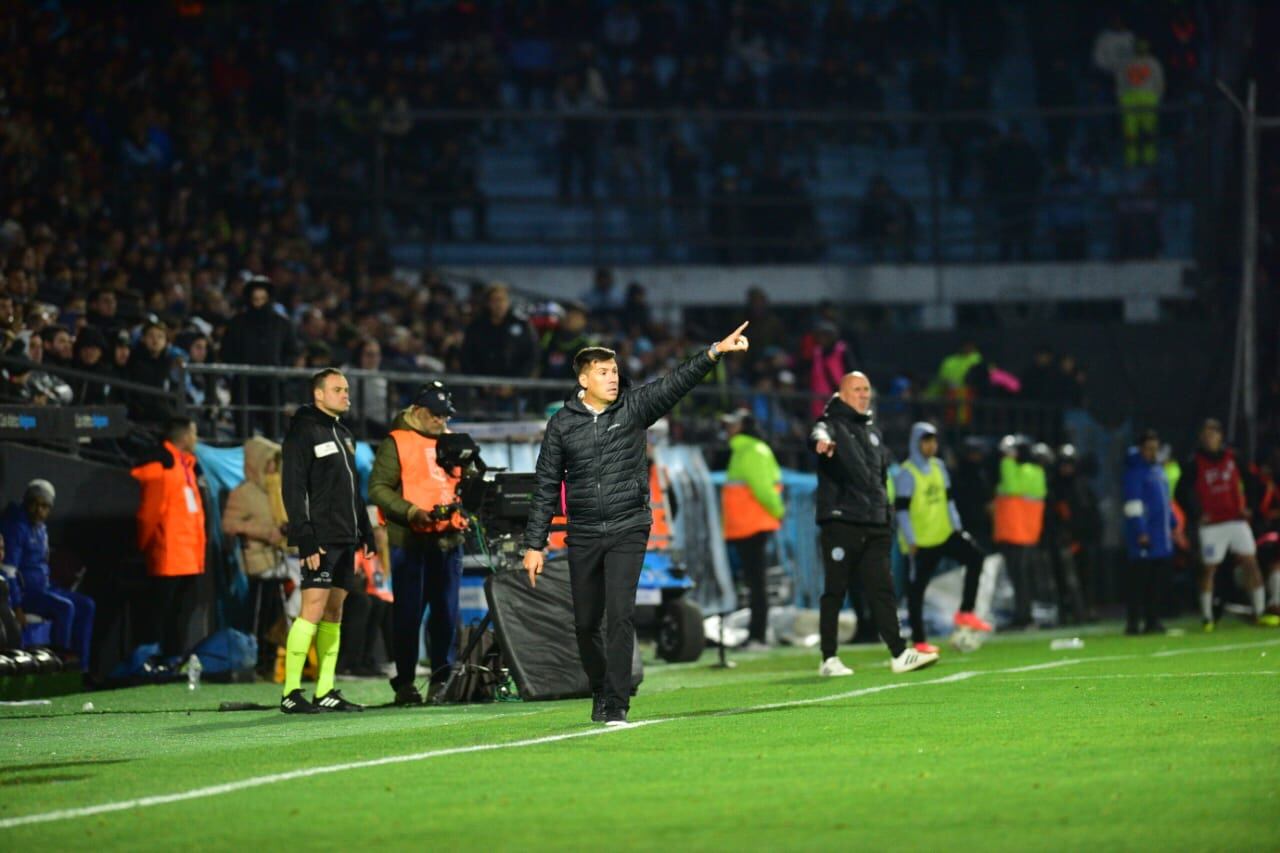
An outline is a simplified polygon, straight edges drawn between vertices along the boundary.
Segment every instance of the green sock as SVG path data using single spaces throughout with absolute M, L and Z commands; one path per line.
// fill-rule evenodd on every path
M 287 695 L 295 690 L 300 689 L 302 673 L 313 638 L 317 636 L 317 625 L 298 617 L 293 623 L 288 634 L 286 648 L 285 680 L 283 694 Z
M 324 696 L 333 689 L 340 641 L 340 623 L 321 621 L 316 632 L 316 645 L 318 661 L 318 672 L 315 693 L 317 697 Z

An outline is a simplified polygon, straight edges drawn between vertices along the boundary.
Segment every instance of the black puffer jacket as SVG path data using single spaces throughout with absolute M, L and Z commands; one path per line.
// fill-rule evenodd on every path
M 355 464 L 355 447 L 351 432 L 337 418 L 327 415 L 312 405 L 302 405 L 292 418 L 283 446 L 282 492 L 288 520 L 288 543 L 297 546 L 302 557 L 316 553 L 319 546 L 362 544 L 373 549 L 373 537 L 369 518 L 360 495 Z
M 833 396 L 811 432 L 811 440 L 815 443 L 819 440 L 835 441 L 836 449 L 835 457 L 820 456 L 818 465 L 817 522 L 839 521 L 864 525 L 890 526 L 891 514 L 886 489 L 886 483 L 889 459 L 883 440 L 870 415 L 860 415 L 837 396 Z
M 715 364 L 705 350 L 655 382 L 622 391 L 617 401 L 598 416 L 589 410 L 576 394 L 548 422 L 536 467 L 537 487 L 524 537 L 525 548 L 538 550 L 546 547 L 550 522 L 559 509 L 561 482 L 566 485 L 569 534 L 604 536 L 651 525 L 645 430 L 674 407 Z

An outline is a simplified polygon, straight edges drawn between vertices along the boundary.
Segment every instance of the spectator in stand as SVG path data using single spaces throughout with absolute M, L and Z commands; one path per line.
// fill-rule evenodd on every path
M 866 195 L 860 205 L 857 236 L 869 253 L 873 261 L 891 260 L 906 262 L 914 260 L 914 245 L 916 237 L 916 216 L 910 203 L 893 189 L 882 174 L 871 178 Z
M 644 337 L 651 333 L 651 321 L 650 308 L 645 287 L 637 281 L 631 281 L 628 286 L 623 306 L 620 312 L 620 323 L 623 334 L 632 338 Z
M 1120 67 L 1115 76 L 1116 96 L 1120 108 L 1125 148 L 1125 164 L 1130 167 L 1155 165 L 1158 154 L 1157 145 L 1159 110 L 1165 88 L 1163 68 L 1158 59 L 1151 55 L 1150 44 L 1143 39 L 1136 42 L 1134 55 Z
M 363 437 L 379 439 L 385 436 L 392 417 L 389 383 L 379 375 L 358 377 L 350 375 L 352 405 L 348 413 L 353 430 Z M 351 368 L 375 373 L 383 369 L 381 344 L 372 337 L 359 338 L 353 349 Z
M 95 602 L 86 595 L 53 585 L 50 578 L 49 559 L 50 550 L 46 523 L 54 507 L 56 493 L 52 484 L 43 478 L 27 483 L 22 502 L 11 504 L 0 520 L 0 532 L 5 540 L 9 562 L 17 568 L 16 583 L 9 589 L 10 603 L 16 613 L 37 615 L 52 622 L 52 645 L 61 653 L 74 656 L 83 670 L 88 671 L 95 610 Z
M 192 610 L 198 596 L 197 579 L 205 572 L 205 514 L 201 492 L 201 474 L 194 453 L 198 439 L 195 421 L 184 417 L 174 417 L 166 423 L 162 441 L 129 472 L 140 485 L 140 504 L 137 512 L 138 546 L 145 556 L 151 587 L 147 599 L 151 607 L 152 635 L 158 639 L 162 654 L 169 656 L 184 655 L 193 639 L 189 635 Z
M 257 275 L 249 278 L 243 290 L 244 310 L 229 321 L 221 346 L 221 361 L 227 364 L 266 367 L 281 367 L 294 366 L 299 354 L 292 323 L 275 311 L 273 283 L 264 276 Z M 269 378 L 252 378 L 243 383 L 237 380 L 232 383 L 232 404 L 263 409 L 253 412 L 248 424 L 264 432 L 269 431 L 271 425 L 270 408 L 282 406 L 286 401 L 273 396 L 272 390 L 275 386 Z
M 512 309 L 509 289 L 504 283 L 493 283 L 485 291 L 485 308 L 467 327 L 462 348 L 461 361 L 462 372 L 473 375 L 519 378 L 533 376 L 539 363 L 538 347 L 532 327 L 524 318 L 516 315 Z M 512 386 L 500 386 L 488 390 L 502 408 L 519 407 L 521 399 Z
M 825 320 L 814 329 L 812 346 L 808 354 L 809 362 L 809 386 L 813 397 L 810 408 L 811 414 L 815 419 L 821 416 L 833 394 L 837 392 L 843 377 L 855 367 L 848 347 L 841 338 L 838 325 Z
M 43 342 L 44 358 L 42 363 L 55 367 L 72 367 L 73 345 L 74 339 L 66 327 L 59 325 L 49 325 L 40 330 L 40 336 Z
M 87 326 L 77 334 L 73 348 L 71 368 L 100 377 L 98 381 L 74 378 L 68 380 L 74 393 L 73 401 L 79 405 L 104 405 L 115 401 L 108 393 L 107 383 L 112 374 L 110 363 L 106 359 L 107 342 L 103 334 L 97 327 Z
M 124 325 L 117 316 L 119 304 L 117 294 L 112 290 L 105 288 L 98 288 L 91 293 L 87 307 L 86 320 L 88 325 L 97 327 L 108 335 Z
M 568 381 L 575 379 L 573 372 L 573 358 L 581 349 L 595 344 L 594 338 L 587 333 L 587 309 L 580 303 L 573 302 L 565 305 L 564 314 L 556 327 L 546 331 L 541 340 L 540 345 L 542 352 L 541 379 L 561 379 Z
M 788 344 L 788 330 L 782 318 L 772 307 L 765 291 L 759 285 L 750 287 L 747 293 L 745 317 L 751 324 L 752 340 L 756 341 L 756 349 L 751 351 L 749 362 L 754 368 Z
M 1173 554 L 1172 534 L 1175 525 L 1170 492 L 1163 465 L 1158 460 L 1160 441 L 1156 431 L 1148 429 L 1140 435 L 1137 445 L 1128 449 L 1123 489 L 1126 545 L 1129 563 L 1128 568 L 1126 634 L 1163 633 L 1165 629 L 1161 621 L 1162 600 L 1169 582 L 1170 565 Z
M 129 357 L 126 376 L 129 381 L 154 388 L 158 393 L 152 394 L 136 391 L 127 394 L 130 419 L 152 429 L 161 429 L 165 420 L 178 414 L 185 406 L 180 395 L 185 385 L 183 369 L 179 358 L 170 352 L 167 326 L 152 317 L 143 326 L 141 337 Z
M 1204 632 L 1213 632 L 1216 622 L 1214 612 L 1214 574 L 1229 552 L 1233 554 L 1242 570 L 1245 592 L 1249 594 L 1257 624 L 1268 627 L 1280 627 L 1280 615 L 1266 612 L 1265 591 L 1256 556 L 1256 543 L 1248 522 L 1249 510 L 1246 503 L 1242 476 L 1231 449 L 1224 446 L 1222 426 L 1218 420 L 1210 418 L 1205 421 L 1200 431 L 1199 448 L 1184 467 L 1178 488 L 1178 501 L 1187 513 L 1192 529 L 1197 529 L 1203 568 L 1200 578 L 1200 603 Z
M 606 267 L 599 267 L 594 272 L 592 287 L 581 295 L 580 300 L 586 307 L 591 319 L 602 319 L 609 320 L 617 317 L 622 311 L 625 301 L 625 294 L 617 288 L 614 273 Z
M 1041 346 L 1036 348 L 1031 365 L 1022 373 L 1021 390 L 1021 397 L 1028 402 L 1043 403 L 1047 404 L 1055 401 L 1055 393 L 1058 382 L 1054 351 L 1046 346 Z

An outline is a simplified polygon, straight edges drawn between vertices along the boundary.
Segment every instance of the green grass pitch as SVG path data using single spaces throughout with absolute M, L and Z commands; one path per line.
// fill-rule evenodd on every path
M 1084 650 L 1051 652 L 1049 632 L 997 638 L 971 656 L 946 651 L 940 664 L 915 674 L 892 675 L 883 648 L 847 647 L 841 655 L 857 672 L 852 678 L 818 679 L 816 651 L 791 650 L 739 657 L 739 668 L 722 672 L 706 665 L 649 666 L 628 729 L 607 730 L 588 722 L 588 701 L 411 709 L 371 709 L 363 714 L 297 718 L 271 712 L 218 713 L 220 700 L 278 702 L 275 685 L 173 685 L 57 698 L 48 706 L 0 709 L 0 850 L 384 848 L 448 850 L 641 849 L 835 850 L 839 849 L 1276 850 L 1280 815 L 1280 633 L 1231 623 L 1206 636 L 1188 624 L 1186 636 L 1123 638 L 1110 631 L 1087 635 Z M 385 682 L 341 682 L 347 697 L 372 704 L 390 699 Z

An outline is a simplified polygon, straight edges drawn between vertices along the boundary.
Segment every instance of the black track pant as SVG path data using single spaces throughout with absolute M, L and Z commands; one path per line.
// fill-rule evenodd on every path
M 820 629 L 821 651 L 824 660 L 836 654 L 838 641 L 838 616 L 853 576 L 858 578 L 878 633 L 895 658 L 906 648 L 898 620 L 896 599 L 890 569 L 891 529 L 887 526 L 864 526 L 829 520 L 821 525 L 820 537 L 825 573 L 824 590 L 820 600 Z
M 985 554 L 966 531 L 953 532 L 947 540 L 937 546 L 918 549 L 914 558 L 908 560 L 908 608 L 913 643 L 926 642 L 923 617 L 923 602 L 926 590 L 941 559 L 949 558 L 963 564 L 965 573 L 960 611 L 971 612 L 974 608 Z
M 740 562 L 743 579 L 748 589 L 750 607 L 749 640 L 764 642 L 766 638 L 768 619 L 768 604 L 766 582 L 765 552 L 770 532 L 761 532 L 751 536 L 728 541 L 736 549 Z
M 1127 601 L 1127 624 L 1130 629 L 1137 629 L 1141 622 L 1149 630 L 1160 624 L 1161 601 L 1169 582 L 1170 566 L 1171 561 L 1167 559 L 1131 559 L 1128 566 Z
M 606 708 L 625 710 L 629 708 L 635 638 L 633 617 L 638 583 L 648 542 L 649 528 L 645 527 L 605 537 L 585 537 L 571 533 L 567 536 L 568 558 L 576 634 L 581 660 L 593 692 L 604 692 Z

